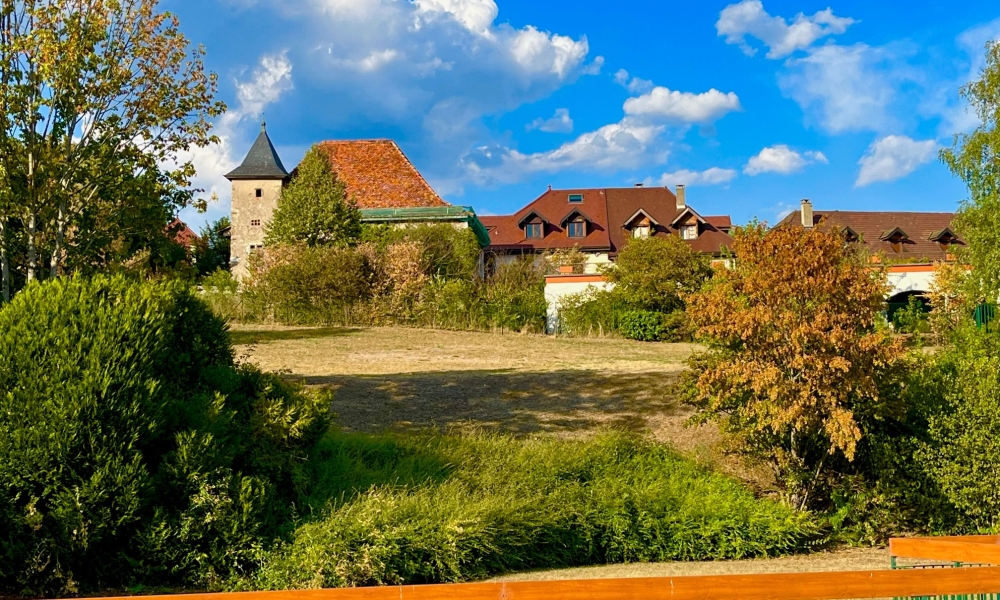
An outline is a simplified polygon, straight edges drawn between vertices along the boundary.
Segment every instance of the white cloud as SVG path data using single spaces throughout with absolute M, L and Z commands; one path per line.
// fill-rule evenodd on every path
M 665 127 L 636 123 L 626 117 L 620 122 L 602 127 L 596 131 L 585 133 L 553 150 L 527 154 L 501 146 L 481 147 L 465 155 L 462 161 L 470 178 L 479 185 L 487 185 L 515 182 L 532 173 L 561 171 L 567 169 L 581 169 L 616 170 L 639 167 L 651 161 L 665 161 L 666 151 L 656 151 L 654 147 Z
M 873 47 L 861 43 L 851 46 L 827 45 L 816 49 L 803 58 L 788 60 L 786 72 L 779 77 L 779 84 L 784 93 L 798 103 L 807 114 L 807 118 L 827 132 L 836 134 L 851 131 L 883 131 L 895 127 L 898 119 L 893 115 L 899 91 L 909 83 L 920 79 L 920 74 L 908 66 L 900 55 L 904 51 L 897 47 Z
M 808 151 L 800 153 L 783 144 L 763 148 L 756 156 L 750 158 L 742 171 L 746 174 L 752 176 L 764 173 L 772 173 L 789 174 L 800 170 L 810 163 L 816 162 L 826 164 L 829 160 L 819 151 Z
M 675 91 L 658 85 L 649 92 L 638 97 L 628 99 L 623 106 L 626 115 L 648 117 L 686 123 L 696 123 L 709 124 L 719 119 L 729 112 L 741 110 L 741 103 L 734 92 L 724 93 L 713 88 L 701 94 Z
M 870 145 L 866 153 L 859 161 L 861 168 L 854 186 L 863 187 L 872 183 L 893 181 L 909 175 L 922 165 L 934 160 L 938 144 L 933 140 L 917 141 L 905 136 L 890 135 L 877 140 Z
M 526 125 L 526 131 L 538 130 L 549 133 L 571 133 L 573 130 L 573 121 L 569 114 L 569 110 L 565 108 L 557 108 L 553 117 L 548 119 L 538 118 Z
M 654 87 L 653 82 L 636 77 L 631 77 L 628 71 L 624 69 L 619 69 L 614 76 L 615 82 L 628 90 L 631 94 L 643 94 L 651 91 Z
M 658 184 L 663 186 L 674 187 L 679 184 L 687 186 L 707 186 L 724 184 L 730 182 L 738 176 L 737 170 L 731 169 L 726 169 L 718 167 L 712 167 L 702 171 L 695 171 L 684 169 L 662 174 L 658 179 Z
M 251 140 L 246 138 L 245 133 L 252 132 L 256 135 L 257 129 L 243 125 L 248 121 L 259 122 L 264 116 L 265 109 L 293 87 L 292 76 L 293 65 L 285 52 L 263 56 L 248 80 L 236 82 L 237 106 L 230 109 L 216 121 L 213 132 L 220 140 L 217 144 L 200 148 L 194 147 L 189 152 L 178 154 L 177 165 L 192 160 L 197 172 L 192 184 L 195 188 L 205 190 L 198 196 L 206 198 L 217 196 L 220 202 L 209 205 L 207 218 L 213 220 L 229 214 L 231 186 L 224 176 L 242 161 L 243 156 L 236 154 L 248 150 Z M 206 216 L 200 216 L 192 209 L 186 209 L 181 216 L 190 222 L 206 220 Z
M 413 0 L 417 8 L 417 15 L 425 19 L 433 19 L 447 14 L 462 24 L 471 32 L 487 37 L 492 37 L 491 26 L 498 14 L 498 8 L 493 0 Z
M 721 11 L 716 27 L 719 36 L 726 36 L 726 43 L 739 45 L 746 55 L 753 55 L 758 51 L 747 43 L 747 36 L 755 37 L 770 49 L 766 57 L 774 59 L 785 57 L 798 50 L 807 48 L 823 37 L 844 33 L 848 27 L 856 22 L 854 19 L 834 15 L 830 7 L 811 16 L 800 13 L 795 16 L 790 25 L 784 17 L 772 16 L 765 11 L 761 0 L 744 0 L 738 3 L 729 5 Z

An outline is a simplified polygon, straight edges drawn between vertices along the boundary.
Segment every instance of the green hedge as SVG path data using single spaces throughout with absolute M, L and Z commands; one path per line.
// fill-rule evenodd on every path
M 699 466 L 661 446 L 624 434 L 607 434 L 587 442 L 485 436 L 458 438 L 335 436 L 321 442 L 311 463 L 318 484 L 309 505 L 324 518 L 299 526 L 291 542 L 273 552 L 261 574 L 247 581 L 244 587 L 268 589 L 468 581 L 514 570 L 623 562 L 741 558 L 777 555 L 803 549 L 816 536 L 817 527 L 809 516 L 759 498 L 737 481 Z
M 121 277 L 65 278 L 27 286 L 0 313 L 0 592 L 24 595 L 67 594 L 134 584 L 211 587 L 255 568 L 262 551 L 288 521 L 305 451 L 324 427 L 322 404 L 286 388 L 277 378 L 235 365 L 225 327 L 184 283 L 136 283 Z

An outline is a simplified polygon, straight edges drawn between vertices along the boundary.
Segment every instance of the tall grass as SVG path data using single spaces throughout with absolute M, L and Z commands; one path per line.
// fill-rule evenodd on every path
M 526 440 L 486 435 L 467 437 L 379 437 L 337 434 L 320 442 L 308 465 L 317 483 L 305 504 L 314 517 L 296 530 L 290 541 L 271 552 L 262 570 L 242 586 L 268 589 L 462 581 L 478 579 L 513 570 L 620 562 L 738 558 L 775 555 L 803 549 L 816 535 L 818 529 L 811 517 L 766 500 L 760 500 L 738 482 L 680 457 L 666 448 L 627 434 L 609 433 L 590 441 Z

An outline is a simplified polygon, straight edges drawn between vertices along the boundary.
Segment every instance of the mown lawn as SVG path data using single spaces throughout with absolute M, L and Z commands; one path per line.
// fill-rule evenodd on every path
M 236 325 L 232 335 L 238 352 L 267 370 L 282 372 L 311 384 L 336 390 L 332 406 L 338 425 L 346 431 L 370 432 L 427 430 L 450 431 L 488 430 L 522 435 L 544 433 L 565 437 L 585 437 L 608 427 L 646 433 L 685 452 L 705 456 L 713 455 L 717 436 L 713 427 L 684 428 L 691 410 L 678 402 L 672 388 L 688 356 L 698 347 L 691 344 L 652 344 L 612 338 L 584 338 L 397 328 L 265 328 Z

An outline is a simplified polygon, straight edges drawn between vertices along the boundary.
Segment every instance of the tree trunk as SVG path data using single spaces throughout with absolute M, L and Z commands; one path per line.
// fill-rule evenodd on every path
M 54 279 L 62 274 L 62 265 L 65 222 L 66 209 L 64 197 L 59 201 L 57 221 L 57 227 L 55 241 L 55 245 L 52 256 L 51 265 L 51 275 Z
M 37 224 L 36 223 L 35 196 L 36 194 L 34 176 L 34 159 L 33 155 L 30 151 L 28 154 L 28 197 L 29 205 L 28 234 L 27 238 L 28 250 L 27 283 L 34 281 L 37 277 L 37 264 L 36 233 Z

